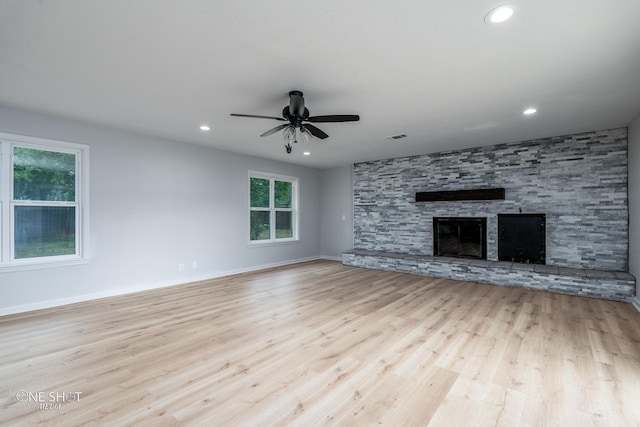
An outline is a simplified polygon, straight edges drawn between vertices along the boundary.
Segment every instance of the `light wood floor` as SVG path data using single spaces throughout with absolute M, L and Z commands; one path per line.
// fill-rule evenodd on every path
M 640 426 L 640 314 L 629 304 L 347 267 L 333 261 L 316 261 L 292 266 L 0 318 L 0 426 L 8 425 L 199 425 L 210 426 L 333 425 L 356 426 Z M 39 401 L 49 403 L 51 392 L 60 409 L 39 409 Z

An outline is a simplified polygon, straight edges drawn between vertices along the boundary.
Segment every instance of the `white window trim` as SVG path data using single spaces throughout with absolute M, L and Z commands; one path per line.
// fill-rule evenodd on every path
M 89 155 L 90 149 L 88 145 L 56 140 L 4 133 L 0 132 L 0 272 L 27 270 L 31 269 L 88 263 L 89 236 L 90 232 L 89 199 Z M 14 146 L 37 149 L 72 153 L 76 155 L 76 201 L 71 203 L 47 202 L 13 201 L 13 176 L 12 159 Z M 14 259 L 13 248 L 14 243 L 13 239 L 14 221 L 12 210 L 15 205 L 24 206 L 76 206 L 76 254 L 50 257 L 40 257 L 20 259 Z
M 296 243 L 300 241 L 299 234 L 299 212 L 300 208 L 299 201 L 299 178 L 297 177 L 254 171 L 249 169 L 247 183 L 247 234 L 249 247 L 277 245 Z M 250 216 L 252 211 L 265 211 L 269 210 L 271 218 L 270 223 L 270 235 L 275 236 L 275 212 L 280 211 L 291 211 L 293 214 L 293 237 L 289 238 L 273 238 L 266 240 L 250 240 L 251 226 L 251 218 Z M 251 178 L 255 178 L 266 179 L 270 181 L 270 204 L 269 208 L 251 208 Z M 275 180 L 288 182 L 292 182 L 292 208 L 274 208 L 273 188 Z

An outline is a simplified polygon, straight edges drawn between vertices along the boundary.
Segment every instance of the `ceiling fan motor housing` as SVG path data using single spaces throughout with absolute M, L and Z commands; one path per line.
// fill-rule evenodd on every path
M 305 107 L 302 116 L 296 115 L 291 115 L 289 106 L 283 108 L 282 114 L 284 118 L 290 122 L 291 124 L 297 128 L 300 128 L 301 124 L 305 120 L 309 117 L 309 110 Z
M 309 111 L 305 106 L 303 94 L 301 91 L 294 90 L 289 92 L 290 101 L 289 106 L 284 108 L 283 113 L 283 117 L 289 120 L 299 129 L 302 120 L 309 116 Z M 288 114 L 284 114 L 286 110 Z

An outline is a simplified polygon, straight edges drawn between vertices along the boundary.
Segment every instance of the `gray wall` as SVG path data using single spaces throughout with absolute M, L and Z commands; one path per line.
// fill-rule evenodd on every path
M 321 253 L 324 258 L 340 259 L 343 252 L 353 248 L 353 216 L 352 165 L 322 170 L 321 213 Z
M 629 270 L 636 278 L 640 278 L 640 114 L 630 125 L 629 128 L 629 207 L 630 216 L 629 239 L 630 244 L 629 265 Z M 640 310 L 640 281 L 636 281 L 636 300 L 639 300 L 638 307 Z
M 432 255 L 432 216 L 487 216 L 487 259 L 497 260 L 497 214 L 524 212 L 546 213 L 547 219 L 547 263 L 555 266 L 621 271 L 628 270 L 627 144 L 627 129 L 617 129 L 426 155 L 362 163 L 354 165 L 354 245 L 356 249 L 424 255 Z M 415 193 L 421 191 L 456 190 L 504 186 L 507 195 L 505 201 L 415 203 Z
M 35 308 L 54 302 L 70 302 L 86 296 L 99 296 L 184 282 L 298 260 L 318 257 L 320 253 L 321 171 L 289 164 L 226 152 L 210 148 L 176 142 L 0 107 L 0 132 L 12 133 L 88 144 L 91 148 L 91 195 L 90 262 L 80 265 L 0 273 L 0 312 L 10 312 L 12 307 Z M 248 247 L 248 169 L 300 177 L 300 243 L 254 247 Z M 178 271 L 178 263 L 185 263 L 185 271 Z M 191 269 L 193 260 L 198 263 L 197 269 Z

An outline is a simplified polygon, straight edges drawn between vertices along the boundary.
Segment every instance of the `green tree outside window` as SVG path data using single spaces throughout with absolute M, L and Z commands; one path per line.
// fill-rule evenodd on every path
M 259 241 L 285 239 L 291 239 L 295 237 L 294 229 L 295 225 L 294 204 L 294 182 L 275 178 L 250 177 L 250 241 Z

